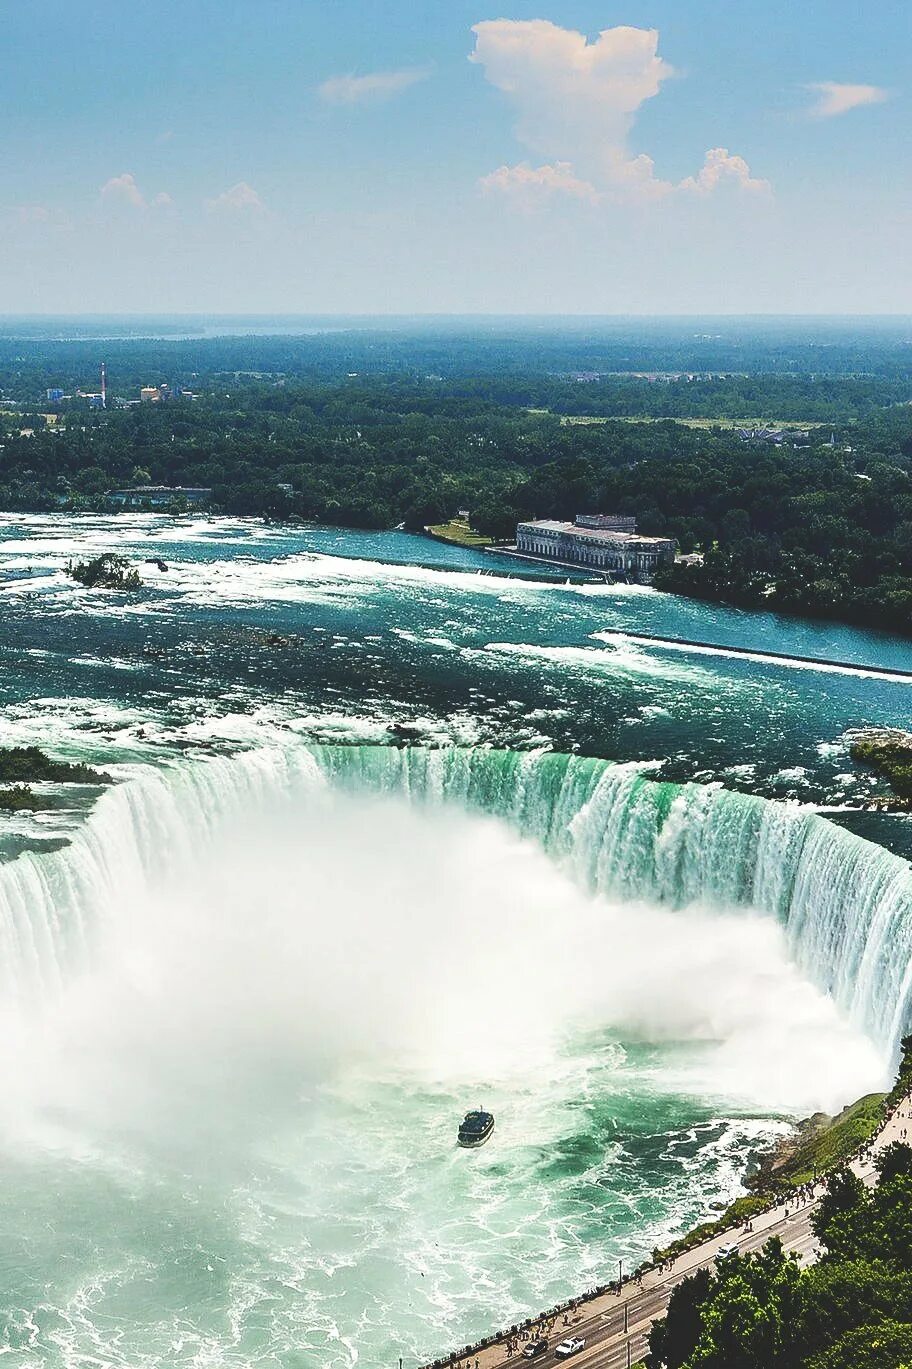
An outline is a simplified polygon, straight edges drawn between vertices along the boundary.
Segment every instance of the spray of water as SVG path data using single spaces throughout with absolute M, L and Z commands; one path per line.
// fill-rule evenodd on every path
M 206 1158 L 231 1155 L 299 1115 L 316 1089 L 353 1074 L 379 1078 L 389 1071 L 468 1092 L 551 1078 L 579 1039 L 689 1044 L 668 1068 L 668 1086 L 770 1109 L 831 1107 L 882 1081 L 884 1058 L 790 962 L 785 930 L 773 919 L 694 902 L 684 913 L 657 901 L 588 889 L 571 861 L 555 860 L 500 819 L 467 812 L 447 800 L 415 806 L 402 794 L 379 796 L 332 786 L 304 752 L 293 762 L 273 757 L 211 763 L 175 780 L 156 776 L 146 793 L 111 794 L 82 847 L 50 857 L 54 888 L 70 900 L 55 916 L 81 921 L 73 965 L 46 947 L 31 948 L 29 962 L 54 968 L 6 1003 L 2 1025 L 8 1042 L 0 1082 L 6 1135 L 73 1147 L 175 1146 Z M 41 930 L 41 941 L 54 946 L 53 928 Z M 18 909 L 20 927 L 35 909 Z

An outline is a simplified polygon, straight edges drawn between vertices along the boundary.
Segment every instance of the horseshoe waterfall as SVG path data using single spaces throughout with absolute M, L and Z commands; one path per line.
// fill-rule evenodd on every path
M 909 1023 L 912 988 L 912 875 L 905 861 L 796 804 L 783 804 L 710 786 L 655 782 L 640 767 L 552 753 L 525 753 L 493 749 L 303 745 L 285 749 L 269 748 L 145 771 L 105 794 L 70 846 L 45 854 L 26 853 L 0 868 L 0 975 L 8 1001 L 58 992 L 72 974 L 86 970 L 105 931 L 131 913 L 145 886 L 156 882 L 164 850 L 171 869 L 187 868 L 226 822 L 254 814 L 293 809 L 296 801 L 323 789 L 387 795 L 427 807 L 456 807 L 499 819 L 539 845 L 586 892 L 658 903 L 687 918 L 692 908 L 752 909 L 778 921 L 784 929 L 790 953 L 800 970 L 891 1057 Z

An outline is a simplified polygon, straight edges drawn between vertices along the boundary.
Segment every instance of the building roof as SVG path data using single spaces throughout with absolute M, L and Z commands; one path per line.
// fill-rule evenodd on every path
M 574 522 L 547 520 L 527 520 L 518 526 L 527 527 L 559 532 L 598 542 L 664 544 L 668 543 L 671 539 L 663 537 L 657 537 L 608 529 L 594 529 L 581 527 Z

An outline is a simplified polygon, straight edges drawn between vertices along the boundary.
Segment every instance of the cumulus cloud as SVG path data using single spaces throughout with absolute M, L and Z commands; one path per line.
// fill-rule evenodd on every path
M 110 178 L 102 187 L 100 192 L 102 200 L 110 204 L 118 204 L 141 210 L 151 207 L 164 207 L 172 205 L 172 198 L 166 191 L 158 192 L 149 202 L 139 187 L 133 174 L 126 173 Z
M 431 73 L 431 67 L 415 67 L 396 70 L 380 71 L 362 75 L 346 74 L 330 77 L 317 88 L 317 93 L 324 102 L 335 105 L 352 105 L 387 99 L 427 79 Z
M 120 175 L 110 178 L 101 188 L 101 198 L 107 201 L 130 205 L 137 208 L 145 207 L 146 201 L 140 190 L 132 173 L 126 172 Z
M 883 88 L 873 85 L 840 83 L 828 81 L 810 84 L 806 87 L 818 97 L 809 112 L 811 117 L 823 119 L 839 116 L 857 108 L 885 102 L 889 97 L 889 92 Z
M 265 207 L 259 194 L 246 182 L 239 182 L 214 198 L 206 201 L 206 205 L 209 210 L 215 212 L 260 213 L 264 211 Z
M 50 209 L 45 206 L 34 204 L 16 206 L 13 212 L 17 221 L 22 224 L 42 224 L 49 223 L 53 217 Z
M 481 179 L 483 188 L 530 192 L 536 176 L 548 195 L 563 193 L 578 199 L 600 198 L 642 202 L 664 198 L 682 189 L 710 192 L 725 180 L 747 189 L 760 188 L 743 159 L 724 152 L 725 162 L 717 161 L 721 149 L 712 149 L 701 172 L 678 185 L 656 176 L 654 159 L 645 154 L 633 155 L 628 142 L 638 109 L 657 95 L 675 70 L 658 54 L 659 31 L 622 26 L 604 30 L 592 42 L 583 34 L 545 20 L 518 21 L 502 19 L 474 25 L 476 45 L 470 59 L 483 68 L 486 79 L 506 96 L 516 111 L 516 136 L 530 148 L 549 157 L 549 165 L 535 169 L 527 163 L 502 168 Z
M 708 195 L 726 183 L 749 192 L 765 194 L 772 190 L 769 181 L 753 177 L 746 161 L 741 156 L 730 154 L 728 150 L 722 147 L 709 150 L 706 154 L 704 165 L 696 177 L 689 177 L 680 182 L 679 189 Z
M 658 31 L 623 26 L 602 31 L 592 43 L 582 33 L 562 28 L 548 20 L 516 21 L 502 19 L 474 25 L 476 48 L 470 59 L 483 67 L 487 81 L 505 93 L 517 111 L 517 137 L 531 148 L 554 158 L 583 164 L 585 176 L 623 185 L 627 175 L 627 140 L 636 110 L 647 100 L 656 96 L 673 69 L 658 54 Z
M 524 207 L 530 207 L 551 199 L 555 194 L 564 194 L 595 203 L 599 198 L 599 193 L 592 184 L 575 176 L 569 163 L 561 162 L 534 167 L 527 162 L 512 166 L 504 165 L 481 179 L 479 183 L 484 192 L 505 194 Z

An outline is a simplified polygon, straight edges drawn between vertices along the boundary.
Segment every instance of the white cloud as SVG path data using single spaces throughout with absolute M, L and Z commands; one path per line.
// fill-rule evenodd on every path
M 22 224 L 35 224 L 50 223 L 52 216 L 51 210 L 43 205 L 19 205 L 13 211 L 18 222 Z
M 677 185 L 656 176 L 654 159 L 643 153 L 634 156 L 628 144 L 636 113 L 645 102 L 655 97 L 675 71 L 658 53 L 659 31 L 623 26 L 603 30 L 593 42 L 580 32 L 563 28 L 547 20 L 516 21 L 503 19 L 475 24 L 476 48 L 469 59 L 483 67 L 486 79 L 508 97 L 517 114 L 516 133 L 521 142 L 549 158 L 549 166 L 536 169 L 525 163 L 513 168 L 504 167 L 481 179 L 484 188 L 532 191 L 531 176 L 538 176 L 546 193 L 563 191 L 578 198 L 602 198 L 618 201 L 647 202 L 665 198 L 682 189 L 710 192 L 726 180 L 750 191 L 767 185 L 754 179 L 743 159 L 716 148 L 710 151 L 702 171 Z
M 544 20 L 521 21 L 495 20 L 475 25 L 476 48 L 470 59 L 484 68 L 486 80 L 506 94 L 517 111 L 517 135 L 526 145 L 551 157 L 583 165 L 583 175 L 623 190 L 628 179 L 627 140 L 636 110 L 647 100 L 656 96 L 673 69 L 658 55 L 658 31 L 620 26 L 602 31 L 592 43 L 583 34 Z M 633 182 L 643 179 L 635 171 Z
M 555 195 L 565 195 L 595 203 L 600 198 L 597 190 L 592 184 L 575 176 L 569 163 L 561 162 L 534 167 L 526 162 L 511 166 L 504 165 L 480 179 L 479 184 L 484 191 L 507 195 L 527 209 L 550 199 Z
M 211 211 L 237 212 L 242 213 L 248 212 L 259 213 L 264 212 L 265 207 L 258 193 L 247 182 L 239 182 L 216 197 L 206 201 L 206 207 Z
M 432 69 L 427 66 L 369 73 L 363 75 L 345 74 L 329 78 L 317 87 L 317 93 L 325 103 L 337 105 L 350 105 L 386 99 L 428 79 Z
M 808 113 L 815 118 L 827 118 L 839 116 L 857 108 L 882 103 L 889 99 L 889 91 L 873 85 L 840 83 L 828 81 L 810 84 L 806 88 L 816 94 L 817 100 Z
M 127 204 L 137 208 L 143 208 L 146 202 L 137 184 L 133 173 L 126 173 L 110 178 L 101 188 L 101 197 L 105 200 Z
M 741 156 L 730 154 L 727 149 L 722 147 L 709 150 L 706 154 L 704 165 L 696 177 L 689 177 L 680 182 L 679 189 L 708 195 L 726 183 L 745 191 L 766 195 L 772 190 L 769 181 L 753 177 L 746 161 Z
M 108 180 L 100 190 L 101 198 L 108 203 L 125 205 L 137 209 L 145 209 L 149 207 L 164 207 L 172 205 L 172 198 L 166 191 L 159 192 L 149 201 L 141 191 L 132 173 L 124 173 Z

